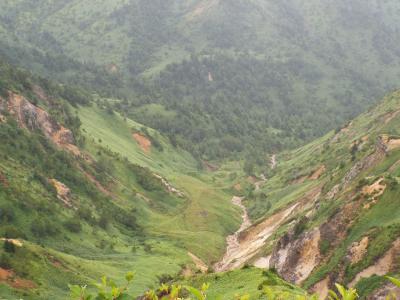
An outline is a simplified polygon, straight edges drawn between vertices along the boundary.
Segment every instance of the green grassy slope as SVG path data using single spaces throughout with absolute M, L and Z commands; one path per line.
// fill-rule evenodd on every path
M 400 221 L 398 212 L 399 170 L 400 149 L 396 146 L 389 146 L 398 139 L 400 120 L 399 114 L 400 104 L 400 95 L 397 91 L 385 97 L 381 103 L 355 119 L 342 128 L 323 137 L 299 149 L 278 155 L 278 166 L 259 190 L 247 189 L 245 195 L 250 215 L 256 223 L 291 204 L 304 200 L 306 194 L 320 186 L 321 192 L 310 199 L 277 231 L 275 237 L 267 242 L 264 249 L 259 255 L 264 256 L 283 248 L 276 241 L 285 244 L 290 241 L 291 245 L 299 245 L 307 239 L 307 234 L 318 227 L 321 233 L 319 247 L 313 255 L 322 257 L 303 283 L 307 289 L 329 276 L 330 283 L 339 282 L 349 284 L 358 273 L 377 262 L 400 236 Z M 305 246 L 298 246 L 298 255 L 290 254 L 289 259 L 293 260 L 289 269 L 283 269 L 281 264 L 277 271 L 286 279 L 293 280 L 295 270 L 301 263 L 300 256 Z M 364 296 L 372 292 L 381 285 L 384 280 L 378 275 L 358 282 L 359 293 Z M 369 237 L 369 243 L 360 261 L 354 263 L 350 262 L 349 249 L 364 237 Z M 381 178 L 384 186 L 383 194 L 378 196 L 378 191 L 365 192 Z M 389 272 L 395 274 L 399 272 L 397 258 L 388 267 Z M 323 166 L 324 170 L 313 179 L 313 174 Z M 382 147 L 387 147 L 386 152 L 382 152 Z
M 173 147 L 158 133 L 141 125 L 96 107 L 73 107 L 57 94 L 45 89 L 39 94 L 35 93 L 38 82 L 24 73 L 19 73 L 1 64 L 3 72 L 0 79 L 2 91 L 0 133 L 2 140 L 0 151 L 2 158 L 0 165 L 0 237 L 21 239 L 22 247 L 16 246 L 14 251 L 6 251 L 1 242 L 1 268 L 13 271 L 12 277 L 1 279 L 1 295 L 17 295 L 27 299 L 65 299 L 68 290 L 67 283 L 80 284 L 89 283 L 106 274 L 120 283 L 126 272 L 135 270 L 138 274 L 133 294 L 138 294 L 159 284 L 157 277 L 165 274 L 176 276 L 184 268 L 198 269 L 188 255 L 188 250 L 210 264 L 220 257 L 225 247 L 225 236 L 232 232 L 238 227 L 240 214 L 230 203 L 231 193 L 215 183 L 209 173 L 198 171 L 196 162 L 187 152 Z M 78 158 L 67 151 L 60 149 L 42 135 L 40 128 L 32 131 L 20 126 L 4 104 L 11 101 L 7 93 L 11 89 L 17 93 L 25 96 L 53 114 L 54 119 L 66 126 L 73 125 L 75 135 L 81 146 L 82 155 Z M 161 149 L 153 146 L 149 154 L 144 153 L 132 136 L 136 131 L 143 131 L 161 144 Z M 67 196 L 75 208 L 68 208 L 59 200 L 55 188 L 47 181 L 54 178 L 66 185 L 71 193 Z M 173 186 L 185 194 L 181 197 L 167 189 L 154 174 L 161 175 Z M 28 289 L 12 289 L 19 279 L 28 280 L 33 287 Z M 25 79 L 23 86 L 18 82 L 21 78 Z

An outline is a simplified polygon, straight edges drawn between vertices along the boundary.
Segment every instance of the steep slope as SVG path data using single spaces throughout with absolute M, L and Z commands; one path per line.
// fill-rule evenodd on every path
M 158 283 L 158 278 L 178 275 L 185 270 L 194 273 L 198 268 L 193 256 L 209 265 L 223 253 L 225 236 L 233 231 L 239 222 L 239 213 L 230 204 L 231 195 L 224 190 L 223 181 L 214 183 L 207 173 L 198 172 L 196 162 L 187 152 L 173 147 L 159 133 L 95 105 L 87 94 L 84 103 L 93 107 L 79 106 L 62 92 L 68 87 L 50 84 L 38 85 L 47 82 L 1 62 L 0 131 L 1 138 L 0 189 L 0 233 L 1 243 L 0 258 L 0 294 L 11 299 L 17 296 L 29 299 L 65 299 L 68 291 L 68 283 L 87 284 L 105 274 L 120 282 L 126 272 L 136 270 L 139 274 L 133 293 L 138 294 Z M 147 153 L 134 138 L 135 134 L 153 144 Z
M 124 94 L 126 99 L 116 107 L 136 120 L 163 133 L 197 157 L 208 160 L 220 159 L 227 156 L 246 155 L 251 167 L 265 162 L 259 153 L 271 153 L 299 145 L 317 138 L 363 111 L 389 90 L 396 87 L 399 78 L 397 61 L 399 56 L 399 5 L 397 1 L 360 0 L 327 2 L 319 0 L 306 1 L 290 0 L 280 1 L 184 0 L 152 1 L 139 0 L 97 1 L 34 1 L 3 1 L 0 5 L 0 20 L 2 40 L 6 43 L 32 50 L 35 55 L 29 55 L 37 62 L 31 66 L 50 76 L 63 74 L 76 82 L 83 77 L 98 89 L 107 90 L 109 95 Z M 87 65 L 96 64 L 98 69 L 80 68 L 76 62 L 65 60 L 59 66 L 52 60 L 46 60 L 47 52 L 65 55 L 83 62 Z M 20 53 L 15 60 L 26 61 L 26 55 Z M 9 55 L 16 56 L 15 51 L 8 51 Z M 138 77 L 147 79 L 144 84 Z
M 334 282 L 340 282 L 359 289 L 361 297 L 375 292 L 384 281 L 383 274 L 397 274 L 399 270 L 399 255 L 400 221 L 398 211 L 400 189 L 398 179 L 399 172 L 400 144 L 399 126 L 400 122 L 400 92 L 394 92 L 386 97 L 380 104 L 358 117 L 341 129 L 297 150 L 280 154 L 277 158 L 278 164 L 276 169 L 266 182 L 242 193 L 246 198 L 245 203 L 249 209 L 249 214 L 253 219 L 253 225 L 240 234 L 238 252 L 231 257 L 232 265 L 227 264 L 225 270 L 233 269 L 246 263 L 253 262 L 264 267 L 274 268 L 284 279 L 324 295 Z M 246 191 L 242 182 L 242 190 Z

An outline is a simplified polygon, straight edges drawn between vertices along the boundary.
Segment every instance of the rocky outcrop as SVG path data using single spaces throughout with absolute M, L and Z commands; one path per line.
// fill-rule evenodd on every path
M 400 139 L 398 138 L 390 137 L 389 135 L 385 134 L 383 135 L 381 135 L 380 138 L 381 141 L 386 148 L 386 152 L 387 150 L 388 152 L 399 148 L 400 146 Z
M 360 262 L 367 252 L 367 250 L 369 243 L 369 237 L 367 236 L 362 238 L 359 242 L 356 242 L 352 244 L 348 251 L 347 258 L 350 262 L 352 265 L 357 263 Z
M 298 203 L 278 212 L 259 223 L 244 230 L 245 226 L 240 228 L 236 233 L 228 237 L 228 246 L 225 254 L 221 261 L 214 265 L 214 270 L 217 272 L 222 272 L 234 269 L 242 266 L 247 262 L 255 257 L 275 231 L 293 212 L 299 205 Z
M 21 95 L 9 91 L 8 101 L 0 100 L 0 112 L 6 112 L 15 118 L 21 128 L 24 128 L 32 131 L 39 130 L 50 140 L 57 146 L 63 149 L 67 150 L 75 155 L 80 155 L 80 152 L 78 148 L 75 144 L 75 140 L 71 131 L 58 123 L 44 110 L 34 105 Z
M 170 193 L 175 194 L 179 197 L 184 198 L 185 196 L 185 194 L 181 191 L 172 186 L 165 178 L 157 174 L 153 174 L 154 176 L 160 180 L 163 185 L 167 190 Z
M 389 250 L 373 265 L 370 266 L 356 275 L 356 277 L 350 282 L 349 286 L 354 287 L 358 281 L 362 278 L 367 278 L 373 275 L 377 275 L 381 276 L 385 275 L 390 272 L 395 265 L 395 261 L 396 261 L 400 254 L 400 239 L 397 239 Z
M 67 207 L 72 208 L 73 206 L 71 199 L 71 192 L 69 188 L 64 184 L 60 182 L 55 179 L 50 179 L 49 181 L 53 186 L 55 189 L 57 193 L 57 198 L 67 206 Z
M 384 159 L 388 151 L 388 149 L 381 137 L 379 137 L 375 145 L 375 151 L 371 154 L 365 157 L 356 163 L 354 165 L 346 174 L 343 178 L 340 183 L 336 185 L 326 194 L 326 198 L 330 200 L 331 199 L 335 198 L 338 193 L 349 185 L 361 172 L 371 168 Z
M 293 283 L 300 284 L 309 276 L 315 267 L 319 264 L 321 257 L 319 249 L 319 245 L 321 238 L 320 230 L 317 228 L 313 230 L 305 233 L 300 238 L 296 238 L 293 231 L 281 238 L 270 259 L 270 266 L 275 268 L 284 279 Z
M 377 290 L 366 298 L 368 300 L 381 300 L 396 299 L 400 299 L 400 288 L 390 283 L 388 283 L 386 284 Z M 389 295 L 393 296 L 393 298 L 388 298 Z

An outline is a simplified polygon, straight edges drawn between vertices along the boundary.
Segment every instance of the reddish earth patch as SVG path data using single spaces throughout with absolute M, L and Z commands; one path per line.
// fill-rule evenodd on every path
M 32 289 L 37 288 L 37 287 L 36 283 L 30 280 L 20 278 L 16 277 L 14 271 L 1 268 L 0 269 L 0 282 L 8 285 L 14 288 L 19 289 Z
M 141 148 L 145 153 L 149 153 L 151 149 L 151 145 L 152 145 L 150 140 L 146 137 L 138 133 L 134 133 L 133 136 L 133 137 L 139 145 Z
M 17 289 L 32 289 L 37 288 L 37 285 L 33 281 L 24 279 L 16 278 L 11 284 L 11 286 Z
M 326 169 L 325 165 L 321 165 L 318 169 L 313 172 L 313 173 L 310 177 L 311 180 L 316 180 L 320 178 L 326 170 Z
M 9 183 L 5 175 L 0 171 L 0 184 L 4 187 L 9 187 Z
M 92 175 L 85 171 L 81 168 L 80 168 L 82 172 L 88 180 L 94 184 L 99 191 L 108 196 L 114 199 L 116 198 L 114 194 L 108 190 L 98 181 Z
M 13 277 L 14 275 L 13 271 L 4 269 L 2 268 L 0 268 L 0 281 L 3 281 L 8 280 L 8 279 Z

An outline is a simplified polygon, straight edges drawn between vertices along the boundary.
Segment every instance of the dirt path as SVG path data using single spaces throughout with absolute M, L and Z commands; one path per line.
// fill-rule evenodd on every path
M 277 227 L 282 224 L 297 206 L 298 204 L 293 205 L 285 210 L 279 212 L 260 223 L 250 228 L 251 224 L 248 218 L 247 211 L 241 202 L 243 198 L 233 197 L 232 202 L 244 210 L 242 225 L 237 232 L 227 237 L 227 247 L 226 252 L 221 261 L 214 265 L 214 270 L 217 272 L 222 272 L 241 267 L 244 264 L 257 254 L 264 245 L 266 241 L 274 232 Z M 248 228 L 244 237 L 240 237 L 240 233 L 241 233 Z

